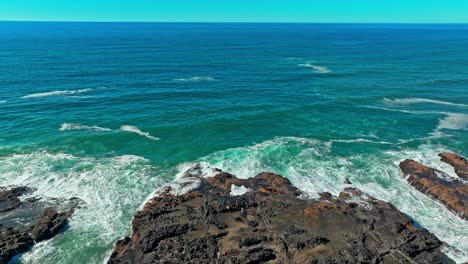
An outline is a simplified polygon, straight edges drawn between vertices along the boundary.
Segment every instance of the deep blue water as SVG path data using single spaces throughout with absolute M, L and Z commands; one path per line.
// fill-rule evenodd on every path
M 218 167 L 245 178 L 265 170 L 283 174 L 313 197 L 322 191 L 339 192 L 344 186 L 343 181 L 346 176 L 358 187 L 378 198 L 391 202 L 450 245 L 446 251 L 459 262 L 468 261 L 468 225 L 452 213 L 406 184 L 397 167 L 399 160 L 412 158 L 453 174 L 451 170 L 438 161 L 437 152 L 452 150 L 468 157 L 468 25 L 336 24 L 226 24 L 148 23 L 50 23 L 0 22 L 0 186 L 19 184 L 35 187 L 41 195 L 48 197 L 80 197 L 88 205 L 73 216 L 68 231 L 48 242 L 41 244 L 19 260 L 25 263 L 102 263 L 117 239 L 129 233 L 131 218 L 140 205 L 157 189 L 195 162 L 201 162 L 205 168 Z

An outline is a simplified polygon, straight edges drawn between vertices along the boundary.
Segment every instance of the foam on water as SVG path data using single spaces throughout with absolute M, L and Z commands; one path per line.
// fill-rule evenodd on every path
M 421 98 L 408 98 L 394 99 L 384 98 L 384 102 L 388 104 L 405 104 L 403 105 L 409 104 L 413 104 L 428 103 L 433 104 L 448 105 L 453 106 L 468 107 L 468 105 L 455 103 L 444 101 L 431 99 Z
M 35 93 L 23 96 L 21 98 L 25 99 L 32 98 L 38 98 L 54 96 L 72 95 L 79 94 L 89 92 L 93 90 L 94 89 L 81 89 L 77 90 L 62 90 L 54 91 L 39 93 Z
M 313 69 L 316 73 L 330 73 L 331 71 L 328 67 L 315 65 L 308 63 L 304 63 L 306 64 L 299 64 L 300 67 L 304 67 Z
M 266 171 L 277 173 L 287 177 L 304 192 L 306 197 L 318 197 L 319 193 L 327 191 L 336 195 L 346 187 L 344 181 L 346 177 L 353 183 L 352 185 L 379 199 L 390 202 L 449 245 L 445 250 L 448 255 L 458 262 L 468 261 L 468 242 L 464 238 L 468 237 L 468 223 L 446 209 L 443 205 L 421 193 L 408 184 L 404 178 L 398 166 L 399 162 L 407 158 L 414 159 L 422 163 L 442 171 L 454 177 L 453 168 L 442 162 L 437 154 L 449 150 L 441 146 L 423 145 L 416 149 L 402 149 L 384 152 L 378 156 L 372 154 L 351 156 L 346 158 L 333 155 L 331 142 L 324 142 L 312 139 L 287 137 L 267 141 L 250 146 L 219 151 L 198 160 L 210 165 L 204 165 L 211 168 L 216 167 L 242 178 L 252 177 L 261 172 Z
M 0 100 L 0 103 L 6 103 L 8 101 L 4 100 Z
M 49 241 L 39 244 L 21 258 L 21 263 L 75 263 L 78 259 L 83 263 L 102 263 L 107 253 L 111 249 L 116 240 L 130 233 L 130 221 L 138 207 L 150 193 L 163 184 L 162 177 L 155 177 L 158 170 L 142 157 L 130 155 L 102 158 L 79 157 L 63 153 L 33 152 L 34 153 L 0 157 L 0 185 L 24 185 L 37 189 L 35 194 L 45 199 L 52 198 L 65 198 L 77 197 L 83 200 L 82 208 L 78 209 L 70 220 L 70 229 L 66 232 Z
M 59 130 L 61 131 L 80 130 L 102 131 L 111 131 L 113 130 L 108 128 L 96 126 L 89 126 L 78 124 L 67 123 L 63 123 L 60 128 Z
M 135 133 L 141 136 L 147 137 L 148 138 L 152 140 L 158 140 L 160 139 L 151 135 L 149 134 L 151 133 L 141 131 L 138 127 L 134 126 L 126 125 L 124 125 L 120 127 L 120 130 L 123 131 Z
M 184 78 L 174 79 L 174 81 L 185 82 L 192 82 L 209 81 L 214 81 L 215 79 L 211 77 L 192 77 L 188 78 Z
M 243 195 L 248 192 L 251 191 L 250 189 L 245 187 L 246 186 L 240 185 L 242 186 L 237 186 L 233 184 L 232 186 L 231 184 L 231 188 L 230 195 L 233 196 L 238 196 Z

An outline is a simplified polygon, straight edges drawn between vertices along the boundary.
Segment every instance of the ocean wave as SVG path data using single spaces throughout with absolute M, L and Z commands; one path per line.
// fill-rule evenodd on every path
M 189 78 L 185 78 L 173 79 L 174 81 L 185 82 L 192 82 L 209 81 L 214 81 L 215 79 L 211 77 L 193 77 Z
M 94 89 L 81 89 L 77 90 L 62 90 L 47 92 L 39 93 L 35 93 L 23 96 L 21 98 L 27 99 L 28 98 L 40 98 L 45 97 L 56 96 L 71 95 L 84 93 L 92 91 Z
M 383 101 L 388 104 L 404 104 L 404 105 L 408 104 L 412 104 L 429 103 L 434 104 L 447 105 L 463 107 L 468 107 L 468 105 L 443 101 L 431 99 L 421 98 L 408 98 L 394 99 L 384 98 Z
M 43 199 L 58 198 L 68 199 L 72 197 L 77 197 L 84 201 L 83 206 L 78 209 L 70 219 L 69 228 L 64 234 L 44 243 L 40 243 L 21 257 L 21 263 L 74 263 L 78 258 L 84 263 L 103 263 L 108 250 L 113 248 L 115 241 L 129 234 L 131 230 L 130 222 L 137 208 L 154 189 L 165 183 L 161 177 L 154 177 L 161 174 L 159 168 L 155 167 L 143 157 L 128 155 L 100 158 L 75 156 L 65 153 L 54 153 L 39 151 L 26 154 L 19 154 L 0 157 L 0 186 L 11 185 L 28 186 L 37 190 L 35 194 L 40 195 Z M 81 252 L 87 252 L 86 257 Z
M 438 124 L 436 128 L 433 133 L 434 136 L 439 136 L 443 135 L 442 129 L 443 131 L 444 129 L 451 130 L 461 130 L 468 131 L 468 114 L 454 113 L 446 113 L 446 115 L 444 118 L 440 119 Z
M 361 142 L 366 143 L 377 144 L 392 145 L 396 143 L 394 143 L 383 141 L 377 141 L 361 138 L 357 138 L 359 139 L 339 139 L 329 140 L 332 142 L 349 143 L 359 143 Z
M 0 100 L 0 103 L 6 103 L 8 101 L 4 100 Z
M 65 131 L 78 130 L 82 130 L 101 131 L 111 131 L 113 130 L 108 128 L 96 126 L 89 126 L 78 124 L 67 123 L 63 123 L 60 128 L 59 131 Z
M 134 126 L 126 125 L 124 125 L 120 127 L 120 130 L 123 131 L 135 133 L 142 136 L 146 137 L 152 140 L 160 140 L 160 139 L 151 135 L 149 134 L 151 133 L 141 131 L 140 129 Z
M 313 69 L 316 73 L 330 73 L 331 71 L 328 67 L 315 65 L 308 63 L 304 63 L 306 64 L 300 64 L 297 66 L 309 68 Z
M 374 106 L 365 105 L 361 105 L 361 107 L 373 109 L 388 111 L 394 112 L 398 112 L 410 114 L 420 115 L 433 114 L 437 114 L 442 115 L 447 114 L 447 112 L 435 111 L 425 111 L 409 110 L 401 109 L 389 108 Z

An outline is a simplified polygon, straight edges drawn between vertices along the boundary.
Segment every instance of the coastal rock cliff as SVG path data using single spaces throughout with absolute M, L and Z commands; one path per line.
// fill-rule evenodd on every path
M 14 257 L 27 251 L 37 243 L 51 238 L 55 236 L 64 229 L 80 200 L 75 198 L 65 201 L 42 201 L 39 198 L 33 197 L 21 200 L 21 196 L 32 193 L 33 189 L 26 187 L 14 187 L 7 189 L 0 189 L 0 264 L 5 264 L 10 262 Z
M 454 166 L 454 171 L 460 178 L 452 177 L 443 172 L 426 166 L 416 161 L 408 159 L 401 162 L 400 167 L 405 176 L 408 176 L 407 181 L 415 188 L 421 192 L 440 201 L 450 210 L 457 214 L 463 219 L 468 220 L 468 182 L 466 178 L 466 173 L 468 170 L 468 162 L 462 157 L 456 154 L 450 153 L 441 153 L 439 155 L 442 161 Z
M 240 179 L 228 173 L 218 171 L 214 177 L 206 178 L 192 173 L 190 177 L 199 180 L 199 186 L 185 194 L 175 195 L 169 186 L 157 196 L 149 200 L 135 216 L 132 222 L 132 235 L 117 242 L 108 262 L 112 264 L 119 263 L 376 263 L 453 263 L 441 251 L 442 242 L 429 232 L 420 228 L 407 216 L 402 213 L 392 205 L 369 196 L 357 189 L 347 188 L 336 197 L 328 193 L 322 193 L 320 199 L 306 199 L 299 190 L 284 177 L 270 173 L 262 173 L 248 179 Z

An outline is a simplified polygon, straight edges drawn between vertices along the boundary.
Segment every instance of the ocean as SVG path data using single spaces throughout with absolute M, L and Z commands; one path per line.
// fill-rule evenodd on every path
M 437 153 L 449 150 L 468 157 L 468 25 L 442 24 L 296 24 L 110 23 L 0 22 L 0 186 L 23 185 L 33 187 L 43 199 L 79 197 L 85 204 L 71 217 L 69 230 L 50 240 L 39 244 L 15 261 L 21 263 L 104 263 L 118 239 L 130 234 L 132 216 L 158 188 L 172 181 L 186 169 L 199 162 L 205 170 L 216 167 L 243 178 L 265 171 L 275 172 L 288 178 L 311 198 L 325 191 L 337 194 L 345 187 L 344 181 L 347 177 L 354 186 L 380 199 L 390 202 L 448 245 L 444 251 L 459 263 L 468 261 L 468 223 L 406 183 L 398 167 L 400 160 L 411 158 L 453 175 L 453 170 L 439 161 Z

